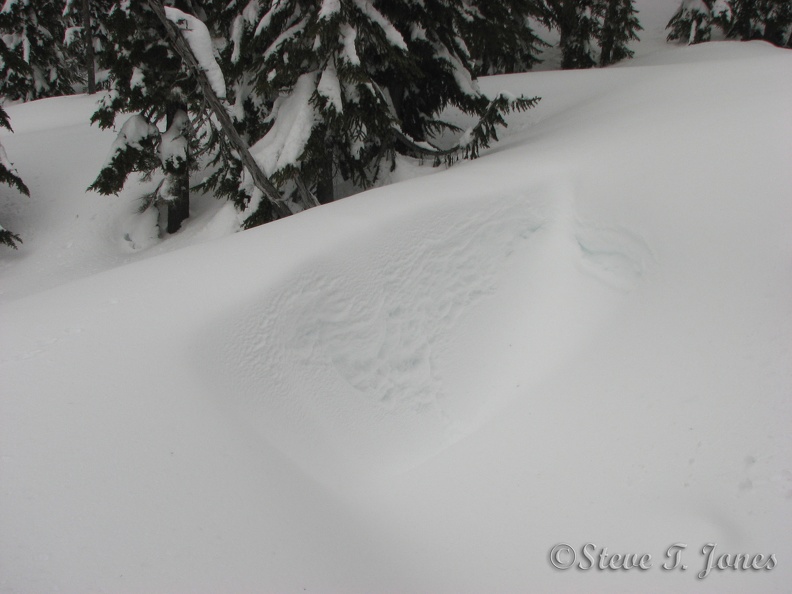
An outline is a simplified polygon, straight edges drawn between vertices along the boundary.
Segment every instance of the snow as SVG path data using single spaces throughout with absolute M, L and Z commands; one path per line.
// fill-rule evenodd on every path
M 382 29 L 388 42 L 394 46 L 402 50 L 407 51 L 407 46 L 401 34 L 395 28 L 373 5 L 370 0 L 354 0 L 355 4 L 363 15 Z
M 411 39 L 414 40 L 419 40 L 428 41 L 425 28 L 416 23 L 411 25 L 410 31 Z
M 266 175 L 270 176 L 285 168 L 296 164 L 306 145 L 317 119 L 314 107 L 311 103 L 311 96 L 317 90 L 317 72 L 300 75 L 291 93 L 277 99 L 273 108 L 274 124 L 267 134 L 250 149 L 252 154 Z
M 318 16 L 319 20 L 324 20 L 329 19 L 340 12 L 341 8 L 341 4 L 340 0 L 323 0 Z
M 264 60 L 268 59 L 272 54 L 278 50 L 281 45 L 304 29 L 308 23 L 308 19 L 303 19 L 298 22 L 280 34 L 267 49 L 264 53 Z M 255 34 L 257 35 L 264 29 L 260 26 L 256 30 Z
M 178 110 L 175 115 L 171 124 L 167 131 L 162 135 L 158 149 L 159 155 L 163 164 L 187 160 L 188 144 L 183 132 L 189 123 L 189 119 L 186 113 L 182 110 Z
M 133 67 L 132 74 L 130 78 L 130 88 L 145 88 L 145 76 L 142 70 L 137 67 Z
M 341 87 L 335 66 L 330 62 L 323 71 L 316 89 L 318 93 L 326 98 L 338 114 L 343 113 L 343 106 L 341 94 Z
M 446 61 L 450 66 L 452 74 L 457 84 L 462 92 L 472 97 L 478 97 L 480 92 L 476 81 L 472 79 L 470 73 L 456 56 L 452 55 L 446 46 L 442 45 L 435 48 L 437 58 Z
M 732 11 L 731 7 L 726 0 L 714 0 L 711 11 L 712 15 L 723 18 L 728 19 L 732 18 Z
M 271 7 L 260 20 L 255 31 L 255 35 L 259 35 L 263 31 L 269 28 L 272 18 L 289 6 L 285 0 L 273 0 Z M 257 16 L 259 11 L 259 3 L 255 0 L 247 7 L 251 9 L 255 8 L 255 10 L 246 10 L 244 13 L 248 21 L 252 15 Z
M 1 10 L 0 8 L 0 13 L 9 13 L 17 3 L 19 1 L 17 0 L 5 0 L 5 1 Z
M 341 37 L 342 47 L 341 57 L 351 65 L 360 65 L 360 61 L 356 47 L 357 30 L 345 23 L 339 28 Z
M 205 73 L 213 91 L 221 99 L 226 98 L 226 87 L 222 71 L 215 58 L 213 41 L 206 25 L 200 19 L 169 6 L 165 6 L 166 18 L 178 26 L 182 34 L 188 43 L 200 67 Z
M 236 213 L 209 197 L 197 196 L 185 229 L 163 241 L 149 235 L 153 223 L 135 212 L 139 187 L 110 198 L 86 192 L 115 135 L 86 124 L 98 99 L 79 96 L 7 106 L 14 132 L 0 137 L 32 196 L 0 188 L 0 221 L 24 238 L 19 250 L 0 250 L 0 592 L 766 592 L 787 592 L 792 581 L 792 433 L 792 274 L 791 53 L 766 44 L 726 42 L 683 47 L 658 43 L 677 2 L 649 2 L 637 59 L 609 69 L 567 72 L 546 71 L 481 79 L 482 91 L 543 96 L 535 110 L 507 116 L 510 126 L 482 158 L 441 171 L 402 160 L 393 177 L 402 181 L 235 235 Z M 548 553 L 559 542 L 580 550 L 588 542 L 611 553 L 652 554 L 650 570 L 553 570 Z M 253 152 L 276 164 L 305 137 L 317 73 L 301 80 L 293 102 L 279 105 L 289 124 Z M 775 555 L 778 564 L 770 571 L 717 570 L 700 580 L 707 542 L 723 553 Z M 662 569 L 669 546 L 682 542 L 688 571 Z
M 83 26 L 72 26 L 66 28 L 63 41 L 64 45 L 68 46 L 75 42 L 79 40 L 82 34 L 83 30 Z
M 232 23 L 232 29 L 230 37 L 230 40 L 233 46 L 231 62 L 235 64 L 238 63 L 240 57 L 242 36 L 244 31 L 244 24 L 245 20 L 243 15 L 238 15 Z
M 139 150 L 146 150 L 140 142 L 153 136 L 158 137 L 160 133 L 158 129 L 139 113 L 128 118 L 123 125 L 110 149 L 105 161 L 101 168 L 103 169 L 109 166 L 117 154 L 123 151 L 128 147 L 132 147 Z
M 242 12 L 243 17 L 247 23 L 252 24 L 257 20 L 261 8 L 259 0 L 251 0 L 245 7 Z M 278 2 L 278 6 L 282 5 Z
M 709 14 L 710 10 L 707 6 L 703 0 L 682 0 L 682 8 L 687 11 L 692 12 L 699 12 L 705 14 Z

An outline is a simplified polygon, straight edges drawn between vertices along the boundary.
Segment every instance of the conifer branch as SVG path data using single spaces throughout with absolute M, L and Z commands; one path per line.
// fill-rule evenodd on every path
M 463 153 L 465 158 L 477 158 L 481 148 L 487 148 L 491 140 L 497 140 L 496 125 L 506 126 L 502 115 L 511 111 L 522 112 L 535 106 L 539 101 L 540 97 L 528 98 L 522 97 L 512 98 L 502 93 L 493 99 L 478 122 L 464 134 L 462 138 L 453 146 L 447 149 L 441 149 L 425 143 L 419 144 L 408 136 L 401 130 L 394 126 L 392 130 L 398 140 L 413 153 L 420 156 L 430 156 L 439 161 L 444 160 L 449 164 L 454 163 Z

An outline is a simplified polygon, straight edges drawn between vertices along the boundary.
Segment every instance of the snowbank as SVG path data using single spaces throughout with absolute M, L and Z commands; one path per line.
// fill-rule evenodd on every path
M 508 138 L 479 161 L 349 198 L 245 233 L 210 241 L 209 206 L 198 214 L 195 230 L 141 255 L 119 248 L 118 200 L 77 193 L 106 152 L 107 135 L 96 132 L 79 159 L 66 149 L 76 131 L 26 131 L 23 113 L 48 113 L 60 100 L 9 108 L 16 134 L 2 138 L 35 196 L 18 209 L 25 249 L 1 256 L 5 298 L 0 314 L 0 477 L 0 591 L 49 591 L 591 592 L 782 592 L 792 583 L 789 504 L 792 493 L 792 368 L 791 118 L 792 56 L 767 44 L 726 44 L 676 50 L 605 71 L 540 73 L 489 79 L 485 86 L 545 97 L 526 121 L 514 115 Z M 554 570 L 547 556 L 558 543 L 652 556 L 649 570 Z M 723 553 L 774 554 L 779 563 L 771 571 L 717 571 L 699 580 L 707 542 Z M 665 551 L 684 542 L 687 570 L 664 571 Z M 43 146 L 54 152 L 49 169 L 35 166 Z M 78 232 L 85 235 L 77 258 L 65 241 Z M 75 203 L 47 203 L 61 187 Z M 56 256 L 79 270 L 64 273 Z

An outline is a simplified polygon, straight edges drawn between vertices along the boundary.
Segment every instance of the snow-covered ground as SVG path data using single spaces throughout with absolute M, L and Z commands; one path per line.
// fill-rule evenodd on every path
M 1 135 L 8 154 L 31 190 L 31 199 L 0 188 L 0 220 L 25 240 L 19 251 L 0 251 L 0 592 L 433 592 L 792 592 L 792 194 L 792 53 L 761 43 L 716 43 L 688 48 L 662 45 L 662 29 L 676 3 L 646 1 L 644 38 L 636 59 L 613 68 L 578 72 L 545 71 L 486 79 L 484 87 L 544 97 L 537 109 L 512 117 L 501 142 L 480 159 L 439 172 L 404 163 L 393 184 L 236 235 L 237 214 L 209 197 L 198 197 L 186 229 L 163 242 L 155 239 L 149 215 L 136 215 L 136 187 L 115 198 L 85 193 L 114 138 L 86 124 L 94 100 L 81 96 L 8 107 L 15 133 Z M 554 569 L 550 549 L 570 544 L 584 568 L 588 551 L 651 556 L 649 570 Z M 716 544 L 715 554 L 748 554 L 761 570 L 714 570 L 701 580 L 707 543 Z M 676 543 L 685 544 L 679 568 L 665 553 Z

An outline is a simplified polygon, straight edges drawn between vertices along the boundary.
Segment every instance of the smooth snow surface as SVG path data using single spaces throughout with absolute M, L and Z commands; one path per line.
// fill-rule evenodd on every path
M 403 161 L 392 184 L 246 232 L 230 234 L 239 221 L 233 210 L 198 196 L 185 229 L 167 240 L 157 240 L 152 218 L 135 213 L 137 185 L 115 198 L 85 194 L 114 136 L 86 126 L 95 100 L 78 96 L 8 107 L 15 134 L 2 133 L 2 143 L 31 191 L 30 199 L 0 190 L 0 221 L 23 237 L 19 251 L 0 251 L 0 592 L 433 592 L 788 592 L 792 583 L 792 209 L 792 53 L 761 43 L 715 43 L 650 53 L 612 69 L 492 77 L 481 88 L 543 97 L 536 110 L 511 116 L 502 140 L 484 157 L 440 172 Z M 548 553 L 558 543 L 652 556 L 649 570 L 553 570 Z M 776 556 L 777 566 L 769 570 L 717 570 L 700 580 L 705 544 L 716 543 L 718 553 Z M 683 542 L 686 570 L 663 570 L 666 549 Z

